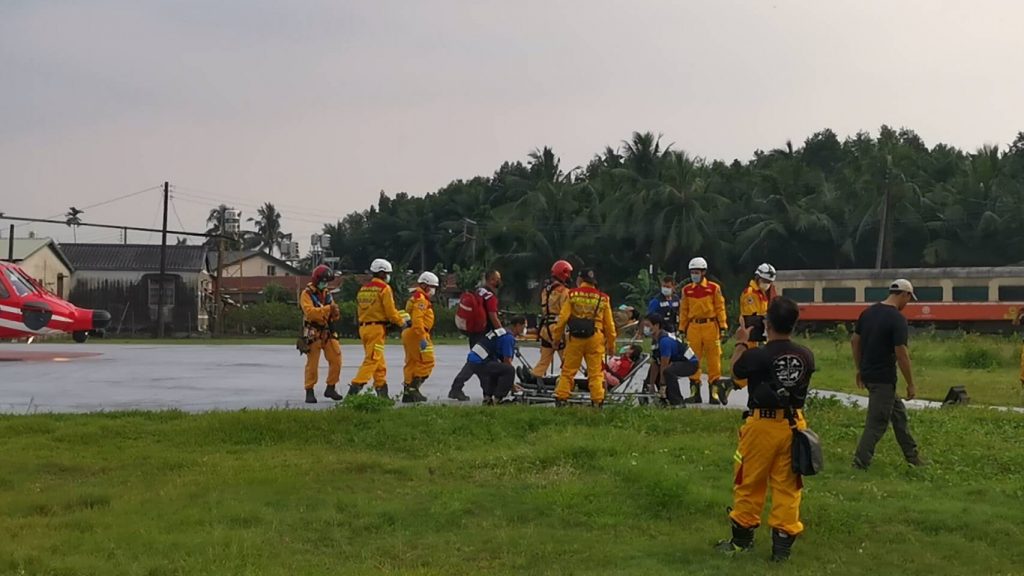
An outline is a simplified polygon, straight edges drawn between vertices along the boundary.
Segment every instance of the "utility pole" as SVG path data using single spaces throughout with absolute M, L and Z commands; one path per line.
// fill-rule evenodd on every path
M 883 187 L 884 191 L 880 224 L 879 236 L 876 251 L 876 258 L 875 269 L 882 269 L 883 263 L 888 265 L 892 255 L 886 253 L 891 250 L 890 226 L 891 214 L 891 189 L 889 185 L 889 171 L 887 166 L 885 172 L 883 179 Z
M 223 271 L 224 266 L 223 264 L 225 240 L 223 235 L 224 233 L 224 217 L 222 212 L 220 231 L 222 236 L 218 239 L 217 262 L 217 269 L 216 282 L 214 286 L 214 306 L 215 322 L 214 333 L 217 337 L 222 335 L 223 327 L 222 283 Z
M 467 239 L 471 241 L 471 250 L 472 260 L 471 265 L 475 265 L 476 261 L 476 238 L 477 240 L 476 230 L 477 222 L 468 218 L 463 217 L 463 230 L 462 239 L 464 243 Z M 468 228 L 471 224 L 474 228 L 474 235 L 468 235 Z
M 123 238 L 123 244 L 126 245 L 127 245 L 127 237 L 128 231 L 126 228 L 122 230 Z
M 11 223 L 9 230 L 10 232 L 8 242 L 8 259 L 10 262 L 14 262 L 14 245 L 15 225 Z
M 169 183 L 165 181 L 163 193 L 163 209 L 162 232 L 160 256 L 159 289 L 157 317 L 158 328 L 157 333 L 157 338 L 163 338 L 165 334 L 164 317 L 166 263 L 167 238 L 168 214 L 169 194 Z

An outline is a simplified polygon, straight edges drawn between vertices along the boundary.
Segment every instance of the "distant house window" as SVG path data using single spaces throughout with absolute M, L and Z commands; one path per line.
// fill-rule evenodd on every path
M 782 295 L 793 300 L 793 301 L 801 303 L 809 303 L 814 302 L 814 288 L 784 288 Z
M 62 298 L 65 296 L 64 289 L 65 277 L 63 273 L 59 273 L 57 277 L 56 292 L 58 296 Z
M 154 279 L 150 279 L 148 283 L 148 303 L 150 307 L 157 307 L 160 303 L 160 297 L 159 282 Z M 169 279 L 163 281 L 164 287 L 164 292 L 163 303 L 165 307 L 170 307 L 175 305 L 175 283 L 173 279 Z
M 955 286 L 953 289 L 953 302 L 984 302 L 988 301 L 989 291 L 988 286 Z
M 822 301 L 826 303 L 850 303 L 855 302 L 856 296 L 856 292 L 855 288 L 849 287 L 831 287 L 831 288 L 822 288 Z
M 268 265 L 267 268 L 267 276 L 276 276 L 276 266 L 272 265 Z

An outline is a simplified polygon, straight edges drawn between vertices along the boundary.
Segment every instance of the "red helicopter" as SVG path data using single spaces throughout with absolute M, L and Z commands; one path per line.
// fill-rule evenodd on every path
M 16 339 L 70 332 L 75 342 L 84 343 L 90 335 L 101 333 L 110 323 L 111 317 L 107 311 L 80 308 L 54 295 L 16 265 L 8 262 L 0 262 L 0 339 Z

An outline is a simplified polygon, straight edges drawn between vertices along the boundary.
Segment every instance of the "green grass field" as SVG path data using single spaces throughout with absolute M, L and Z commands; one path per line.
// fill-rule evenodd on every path
M 808 418 L 825 443 L 827 470 L 806 481 L 804 517 L 808 532 L 796 544 L 793 561 L 785 568 L 767 564 L 770 534 L 761 529 L 755 553 L 737 558 L 717 557 L 710 546 L 726 533 L 738 414 L 732 411 L 612 409 L 599 413 L 583 409 L 422 407 L 379 411 L 370 404 L 324 411 L 250 411 L 188 415 L 174 412 L 0 417 L 0 573 L 43 575 L 131 575 L 596 574 L 738 574 L 1024 574 L 1024 484 L 1024 415 L 974 408 L 944 409 L 912 414 L 912 426 L 932 467 L 912 470 L 902 463 L 894 439 L 886 437 L 871 472 L 854 471 L 848 465 L 864 413 L 822 400 L 808 409 Z

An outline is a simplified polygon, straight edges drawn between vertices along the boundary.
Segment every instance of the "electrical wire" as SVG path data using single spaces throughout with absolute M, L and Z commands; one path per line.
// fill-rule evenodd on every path
M 79 208 L 79 209 L 83 211 L 103 206 L 156 190 L 162 189 L 162 185 L 159 185 L 140 190 L 113 198 Z M 46 219 L 55 219 L 65 215 L 61 213 L 45 218 Z M 32 223 L 26 222 L 15 226 L 17 228 L 33 224 Z

